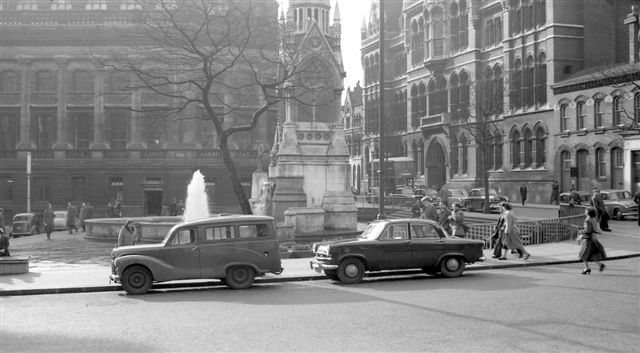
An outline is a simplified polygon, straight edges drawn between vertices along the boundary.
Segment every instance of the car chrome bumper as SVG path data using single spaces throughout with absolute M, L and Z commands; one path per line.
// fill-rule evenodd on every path
M 482 262 L 486 260 L 486 257 L 482 256 L 477 259 L 479 260 L 477 261 Z
M 317 261 L 318 260 L 314 259 L 310 261 L 310 268 L 316 272 L 321 274 L 322 270 L 336 270 L 338 267 L 338 265 L 325 264 Z
M 110 283 L 112 282 L 116 283 L 120 283 L 120 276 L 113 274 L 112 273 L 109 277 L 110 281 Z

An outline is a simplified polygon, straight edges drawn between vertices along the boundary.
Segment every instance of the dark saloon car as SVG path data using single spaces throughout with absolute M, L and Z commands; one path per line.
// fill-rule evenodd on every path
M 357 239 L 341 240 L 314 244 L 313 249 L 315 256 L 310 265 L 312 269 L 319 273 L 323 271 L 330 279 L 348 284 L 360 282 L 366 271 L 396 270 L 418 268 L 429 274 L 435 275 L 439 273 L 447 277 L 461 276 L 465 268 L 465 264 L 484 260 L 482 241 L 450 237 L 445 234 L 438 224 L 432 221 L 420 219 L 388 219 L 374 221 L 368 225 L 364 231 Z
M 255 276 L 261 276 L 269 272 L 278 274 L 282 272 L 281 261 L 276 235 L 275 221 L 272 217 L 244 215 L 220 215 L 222 216 L 176 224 L 168 233 L 162 243 L 117 247 L 112 252 L 112 272 L 110 279 L 120 284 L 128 294 L 145 294 L 155 282 L 195 279 L 219 279 L 232 289 L 242 289 L 250 287 L 254 281 Z
M 478 210 L 484 210 L 485 198 L 485 188 L 476 188 L 470 190 L 468 195 L 464 202 L 463 206 L 469 211 Z M 507 196 L 497 194 L 496 190 L 490 189 L 489 192 L 489 207 L 490 211 L 498 211 L 500 202 L 508 202 L 509 200 Z

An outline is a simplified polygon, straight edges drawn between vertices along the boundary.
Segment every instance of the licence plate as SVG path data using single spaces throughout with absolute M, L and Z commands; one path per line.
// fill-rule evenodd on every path
M 320 273 L 322 272 L 322 270 L 318 264 L 312 261 L 310 261 L 310 266 L 315 272 Z

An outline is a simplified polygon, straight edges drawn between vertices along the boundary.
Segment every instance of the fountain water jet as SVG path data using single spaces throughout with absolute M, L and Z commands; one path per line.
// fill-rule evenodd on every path
M 184 219 L 185 222 L 196 220 L 210 218 L 208 199 L 205 188 L 206 187 L 204 177 L 200 170 L 196 170 L 193 175 L 187 189 L 187 195 L 185 204 Z

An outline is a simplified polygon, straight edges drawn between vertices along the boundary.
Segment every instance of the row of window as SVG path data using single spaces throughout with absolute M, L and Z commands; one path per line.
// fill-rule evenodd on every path
M 4 6 L 0 7 L 0 10 L 34 11 L 41 10 L 70 10 L 74 9 L 97 10 L 107 10 L 118 9 L 123 10 L 136 9 L 140 9 L 140 4 L 135 0 L 108 1 L 106 0 L 24 0 L 2 0 L 5 2 Z
M 615 170 L 621 170 L 624 166 L 624 158 L 623 149 L 619 147 L 614 147 L 610 149 L 609 154 L 604 147 L 597 147 L 595 151 L 595 177 L 599 179 L 604 179 L 609 177 L 608 173 L 610 169 Z M 578 174 L 582 177 L 590 175 L 588 159 L 589 157 L 589 150 L 582 148 L 577 150 L 575 156 L 575 165 L 581 173 Z M 565 150 L 560 153 L 560 159 L 562 163 L 562 169 L 567 172 L 569 171 L 574 164 L 571 155 L 571 151 Z M 609 169 L 606 162 L 609 162 L 611 167 Z
M 94 73 L 84 70 L 78 70 L 70 73 L 67 77 L 67 89 L 71 92 L 94 93 Z M 31 80 L 31 87 L 34 92 L 40 92 L 53 93 L 57 91 L 57 77 L 56 72 L 49 70 L 40 70 L 32 73 Z M 124 91 L 131 88 L 131 80 L 130 75 L 124 72 L 113 71 L 107 74 L 105 78 L 105 88 L 107 92 L 113 92 Z M 12 70 L 0 71 L 0 93 L 19 93 L 21 86 L 20 73 Z
M 311 8 L 306 8 L 306 17 L 305 14 L 305 9 L 301 8 L 293 10 L 294 20 L 295 26 L 298 31 L 306 30 L 306 27 L 312 18 L 320 27 L 320 28 L 324 33 L 328 33 L 329 23 L 329 11 L 325 9 Z
M 626 123 L 626 117 L 631 118 L 631 114 L 624 108 L 624 95 L 618 95 L 612 98 L 611 103 L 611 122 L 605 121 L 605 106 L 608 104 L 603 95 L 599 94 L 592 100 L 582 99 L 574 103 L 562 102 L 559 109 L 560 117 L 560 127 L 561 131 L 570 131 L 572 127 L 570 123 L 571 119 L 569 112 L 569 108 L 575 107 L 575 130 L 585 130 L 589 128 L 601 128 L 607 126 L 617 126 Z M 634 95 L 633 102 L 633 119 L 636 124 L 640 124 L 640 91 Z M 592 123 L 589 123 L 589 112 L 591 112 L 591 119 Z M 588 105 L 592 105 L 591 110 Z
M 547 104 L 547 75 L 546 54 L 540 53 L 535 61 L 532 55 L 528 56 L 523 67 L 522 61 L 518 58 L 514 61 L 511 76 L 510 99 L 511 109 L 514 110 L 533 107 L 535 105 L 541 106 Z
M 517 5 L 513 7 L 510 13 L 511 25 L 511 33 L 516 34 L 521 32 L 530 30 L 537 26 L 543 26 L 546 22 L 546 0 L 519 0 Z
M 447 16 L 441 6 L 434 6 L 431 11 L 425 10 L 421 16 L 411 21 L 410 28 L 411 37 L 406 40 L 410 40 L 411 54 L 411 64 L 414 66 L 421 64 L 425 58 L 436 57 L 442 57 L 445 52 L 445 43 L 447 37 L 448 39 L 448 51 L 453 53 L 464 49 L 468 47 L 468 35 L 469 37 L 468 25 L 469 19 L 466 1 L 451 2 Z M 448 23 L 448 32 L 446 29 Z

